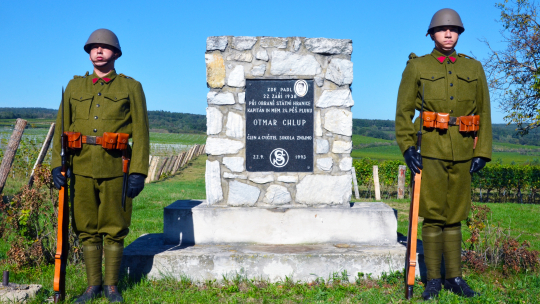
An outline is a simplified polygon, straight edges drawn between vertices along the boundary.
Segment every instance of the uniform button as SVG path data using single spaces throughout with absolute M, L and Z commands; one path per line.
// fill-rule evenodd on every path
M 93 132 L 96 133 L 97 131 L 97 129 L 93 129 Z
M 102 83 L 101 81 L 101 85 L 104 85 L 103 81 Z
M 450 86 L 453 87 L 453 83 L 450 83 Z
M 98 119 L 98 116 L 95 116 L 94 119 Z
M 452 96 L 450 96 L 450 100 L 453 100 L 455 98 Z
M 433 75 L 431 78 L 434 79 Z
M 447 73 L 452 74 L 452 72 L 450 71 Z
M 99 96 L 101 96 L 101 93 L 96 94 Z
M 449 64 L 452 62 L 448 61 L 446 62 Z
M 450 113 L 453 113 L 453 110 L 450 110 Z
M 99 108 L 101 106 L 98 104 L 95 106 Z

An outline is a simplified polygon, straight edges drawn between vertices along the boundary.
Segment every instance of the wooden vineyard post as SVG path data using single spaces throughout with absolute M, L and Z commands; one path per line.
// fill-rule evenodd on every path
M 166 157 L 164 162 L 161 166 L 156 178 L 156 180 L 159 180 L 163 172 L 163 171 L 167 164 L 170 158 L 171 157 Z
M 12 134 L 0 166 L 0 195 L 2 192 L 4 187 L 12 165 L 14 158 L 22 137 L 25 128 L 27 124 L 27 121 L 19 118 L 17 120 Z
M 157 164 L 159 161 L 159 157 L 157 156 L 153 156 L 151 161 L 147 178 L 145 181 L 145 183 L 149 183 L 153 181 L 154 181 L 155 172 L 156 170 Z
M 378 170 L 378 166 L 373 166 L 373 174 L 375 193 L 375 200 L 379 201 L 381 200 L 380 191 L 380 187 Z
M 354 166 L 351 168 L 351 172 L 353 181 L 355 197 L 356 199 L 360 199 L 358 187 L 356 172 Z
M 398 169 L 398 181 L 397 198 L 400 199 L 404 199 L 405 189 L 406 165 L 400 165 Z
M 44 142 L 43 143 L 41 150 L 32 170 L 29 180 L 28 185 L 30 187 L 32 187 L 33 183 L 34 172 L 38 165 L 40 165 L 43 161 L 47 153 L 50 146 L 51 141 L 54 135 L 55 125 L 55 123 L 52 123 L 49 130 Z
M 180 166 L 186 153 L 187 152 L 181 152 L 178 156 L 175 164 L 173 168 L 173 170 L 172 174 L 174 175 L 176 173 Z

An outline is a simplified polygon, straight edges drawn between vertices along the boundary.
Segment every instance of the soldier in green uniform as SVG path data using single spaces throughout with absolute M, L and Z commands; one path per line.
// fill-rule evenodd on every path
M 118 38 L 112 31 L 105 29 L 98 29 L 91 34 L 84 47 L 94 67 L 94 73 L 75 77 L 68 83 L 64 96 L 64 131 L 80 132 L 81 138 L 76 138 L 81 144 L 80 148 L 68 149 L 69 161 L 67 176 L 70 180 L 70 195 L 73 211 L 73 226 L 83 246 L 88 284 L 88 288 L 74 303 L 85 303 L 103 294 L 112 302 L 122 302 L 123 298 L 118 290 L 117 285 L 125 238 L 129 231 L 132 209 L 132 200 L 143 190 L 145 177 L 148 173 L 149 147 L 149 128 L 145 97 L 141 84 L 137 81 L 122 74 L 117 74 L 114 67 L 116 61 L 122 54 Z M 127 154 L 131 159 L 127 184 L 127 198 L 122 209 L 123 170 L 122 151 L 114 145 L 105 149 L 103 143 L 105 137 L 112 137 L 104 132 L 128 134 L 132 141 L 132 147 L 128 147 Z M 60 154 L 60 127 L 55 134 L 52 165 L 54 182 L 57 188 L 67 184 L 67 180 L 60 172 L 61 159 Z M 103 252 L 105 259 L 105 275 L 102 282 L 102 260 Z M 61 106 L 56 125 L 61 126 Z
M 420 57 L 411 53 L 402 77 L 398 94 L 396 113 L 396 138 L 408 166 L 412 172 L 419 173 L 422 168 L 422 178 L 419 215 L 424 218 L 422 229 L 422 235 L 428 283 L 422 297 L 427 300 L 437 296 L 442 288 L 466 297 L 472 297 L 477 295 L 462 278 L 461 263 L 461 222 L 467 218 L 471 203 L 471 176 L 491 160 L 492 136 L 489 93 L 485 74 L 481 63 L 465 55 L 456 53 L 455 48 L 460 35 L 465 29 L 457 12 L 451 9 L 442 9 L 435 13 L 427 32 L 436 45 L 431 54 Z M 417 139 L 416 135 L 422 123 L 421 156 L 415 147 Z M 422 95 L 424 100 L 424 119 L 417 118 L 414 122 L 415 110 L 421 111 L 422 105 Z M 444 285 L 441 277 L 441 262 L 443 255 L 445 264 L 445 278 Z

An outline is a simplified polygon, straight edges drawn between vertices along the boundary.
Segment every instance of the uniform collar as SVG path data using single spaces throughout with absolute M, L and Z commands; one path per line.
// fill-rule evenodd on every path
M 431 54 L 440 64 L 444 63 L 447 58 L 448 58 L 451 63 L 455 63 L 458 57 L 456 52 L 454 49 L 454 51 L 451 55 L 447 56 L 443 54 L 436 49 L 433 49 L 432 53 Z
M 112 70 L 112 71 L 102 78 L 98 77 L 95 72 L 91 75 L 90 74 L 90 78 L 92 79 L 93 84 L 95 84 L 101 79 L 106 83 L 110 83 L 117 75 L 116 71 L 114 70 Z

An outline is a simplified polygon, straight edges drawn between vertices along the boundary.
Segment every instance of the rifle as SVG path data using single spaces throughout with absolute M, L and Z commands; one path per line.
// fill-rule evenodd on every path
M 66 186 L 62 186 L 59 191 L 58 219 L 57 236 L 57 249 L 55 255 L 54 289 L 54 294 L 53 296 L 54 304 L 64 300 L 65 296 L 65 289 L 66 269 L 68 250 L 68 230 L 69 206 L 66 200 L 67 195 Z M 63 176 L 66 176 L 67 167 L 66 160 L 66 149 L 67 137 L 64 133 L 64 88 L 62 88 L 61 113 L 61 154 L 61 172 Z
M 420 194 L 421 178 L 422 172 L 418 173 L 411 172 L 414 176 L 412 183 L 413 192 L 411 196 L 411 200 L 409 216 L 409 220 L 407 240 L 407 247 L 405 261 L 405 298 L 408 299 L 412 298 L 415 279 L 416 267 L 417 261 L 416 259 L 417 243 L 418 215 L 419 209 Z M 421 144 L 423 119 L 424 97 L 424 86 L 423 84 L 422 99 L 422 105 L 420 115 L 420 127 L 417 133 L 417 152 L 421 154 Z
M 128 181 L 129 165 L 130 160 L 128 157 L 128 150 L 127 148 L 123 150 L 122 151 L 122 155 L 123 175 L 123 179 L 122 200 L 122 208 L 125 212 L 126 191 L 127 193 L 128 184 L 127 186 Z

